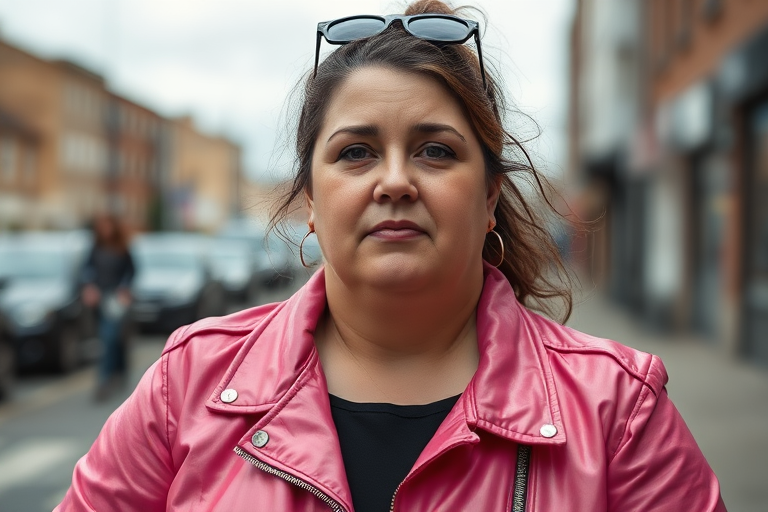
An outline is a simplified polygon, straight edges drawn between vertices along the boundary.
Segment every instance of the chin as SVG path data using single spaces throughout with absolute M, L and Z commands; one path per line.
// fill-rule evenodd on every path
M 432 286 L 434 280 L 439 277 L 439 273 L 434 264 L 426 261 L 422 258 L 417 259 L 406 257 L 387 257 L 371 263 L 361 270 L 361 279 L 373 286 L 384 289 L 389 289 L 402 293 L 411 290 L 419 290 L 426 286 Z

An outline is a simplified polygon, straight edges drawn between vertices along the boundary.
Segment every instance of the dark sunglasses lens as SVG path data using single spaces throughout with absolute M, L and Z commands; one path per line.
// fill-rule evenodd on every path
M 384 28 L 385 23 L 383 19 L 369 18 L 356 18 L 342 21 L 331 26 L 327 30 L 328 37 L 329 41 L 340 42 L 347 42 L 362 38 L 369 37 L 378 33 Z
M 420 38 L 434 41 L 457 42 L 465 40 L 468 36 L 470 31 L 469 27 L 459 21 L 445 18 L 417 18 L 409 21 L 408 28 L 412 34 Z

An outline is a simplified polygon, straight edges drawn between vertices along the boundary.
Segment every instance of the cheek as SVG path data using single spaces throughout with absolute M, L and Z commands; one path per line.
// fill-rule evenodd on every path
M 459 179 L 450 184 L 443 183 L 439 188 L 435 188 L 432 194 L 433 202 L 444 215 L 450 218 L 453 224 L 461 229 L 470 229 L 475 230 L 487 226 L 488 220 L 486 201 L 486 191 L 484 186 L 479 186 L 475 180 L 467 179 Z
M 351 180 L 320 169 L 313 177 L 313 209 L 315 225 L 319 237 L 326 238 L 326 242 L 334 243 L 330 238 L 336 238 L 353 227 L 359 218 L 366 203 L 366 197 L 363 190 Z

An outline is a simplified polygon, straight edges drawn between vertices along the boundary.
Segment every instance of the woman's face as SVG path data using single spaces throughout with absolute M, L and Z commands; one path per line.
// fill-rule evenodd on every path
M 312 161 L 312 188 L 307 194 L 310 211 L 310 223 L 314 225 L 326 262 L 327 276 L 338 276 L 348 287 L 362 284 L 403 289 L 461 280 L 467 276 L 482 275 L 482 248 L 497 200 L 498 188 L 487 184 L 481 147 L 460 105 L 442 85 L 430 77 L 379 67 L 367 67 L 353 72 L 333 95 L 315 145 Z
M 111 240 L 114 235 L 115 231 L 115 227 L 112 221 L 109 217 L 101 216 L 96 219 L 95 226 L 95 230 L 98 237 L 102 240 L 106 241 Z

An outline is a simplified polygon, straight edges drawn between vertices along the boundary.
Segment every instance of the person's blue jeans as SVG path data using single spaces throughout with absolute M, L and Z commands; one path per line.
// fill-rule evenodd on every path
M 99 320 L 99 325 L 98 334 L 102 348 L 102 352 L 99 367 L 99 383 L 102 385 L 107 383 L 112 376 L 119 372 L 125 372 L 125 356 L 121 338 L 122 326 L 122 321 L 118 318 L 110 318 L 103 314 Z

